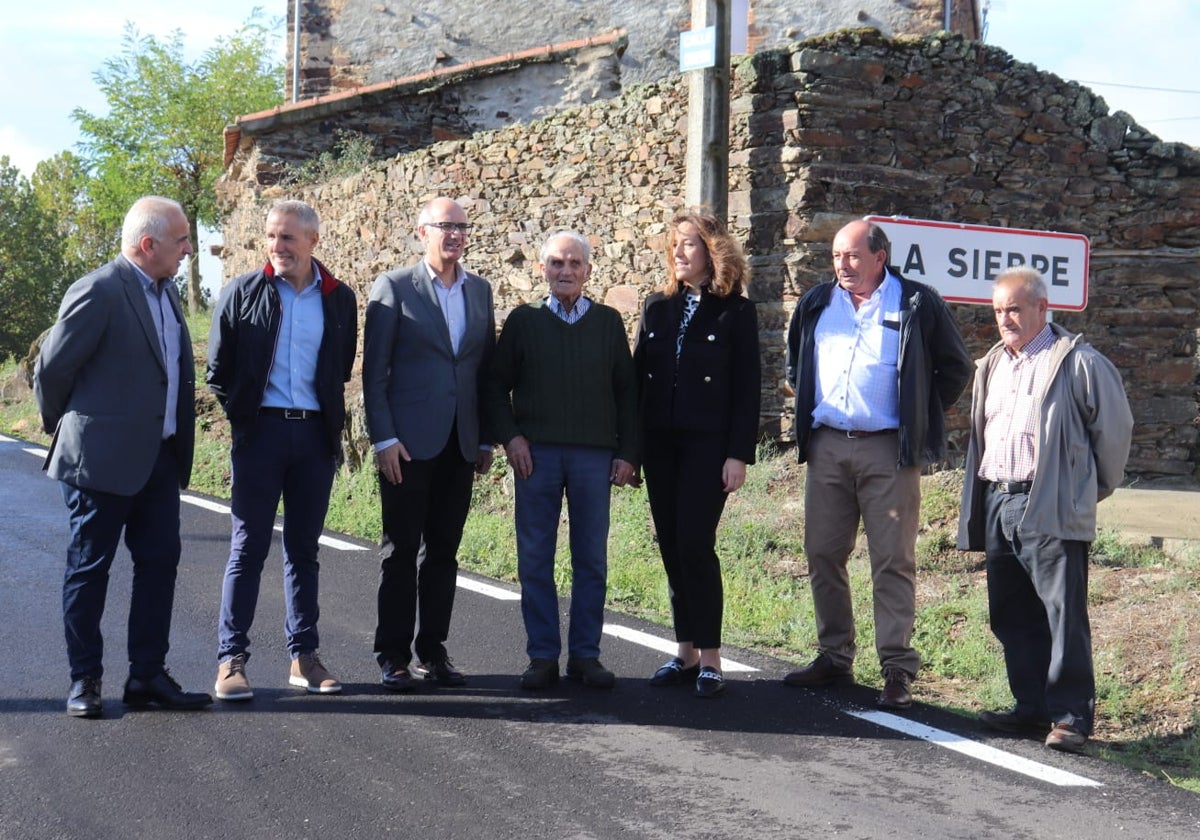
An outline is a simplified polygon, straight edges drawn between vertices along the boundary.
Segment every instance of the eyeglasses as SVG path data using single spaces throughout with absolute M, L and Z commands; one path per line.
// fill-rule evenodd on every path
M 456 231 L 460 233 L 467 233 L 472 229 L 473 225 L 469 223 L 437 222 L 426 222 L 425 227 L 433 227 L 445 232 Z

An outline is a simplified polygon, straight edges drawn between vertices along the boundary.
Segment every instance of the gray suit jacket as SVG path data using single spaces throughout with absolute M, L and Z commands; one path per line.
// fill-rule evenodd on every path
M 36 365 L 34 388 L 45 431 L 54 435 L 45 467 L 51 477 L 82 488 L 121 495 L 134 495 L 144 486 L 157 459 L 162 439 L 164 405 L 168 390 L 164 358 L 139 274 L 122 256 L 73 283 L 64 296 L 57 321 L 42 344 Z M 174 284 L 168 284 L 165 291 L 181 327 L 179 392 L 174 443 L 177 451 L 180 487 L 188 486 L 194 447 L 195 376 L 191 341 Z
M 457 418 L 458 444 L 465 460 L 475 462 L 481 440 L 490 442 L 480 427 L 480 371 L 486 366 L 495 342 L 495 322 L 492 289 L 486 280 L 468 272 L 464 284 L 466 328 L 457 356 L 453 352 L 449 330 L 433 287 L 436 280 L 423 260 L 415 266 L 384 273 L 374 282 L 366 311 L 363 352 L 363 388 L 368 431 L 373 444 L 397 437 L 413 459 L 426 460 L 437 456 L 447 444 L 452 422 Z

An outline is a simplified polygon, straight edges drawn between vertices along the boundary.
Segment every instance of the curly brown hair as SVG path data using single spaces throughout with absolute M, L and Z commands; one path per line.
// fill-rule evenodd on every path
M 667 237 L 665 249 L 667 280 L 662 290 L 665 295 L 670 296 L 679 292 L 682 285 L 675 276 L 674 263 L 674 234 L 683 223 L 690 223 L 695 226 L 706 249 L 712 270 L 709 292 L 720 297 L 743 294 L 749 281 L 749 268 L 741 247 L 738 242 L 727 230 L 723 222 L 714 215 L 699 211 L 685 211 L 675 216 L 670 222 L 671 234 Z

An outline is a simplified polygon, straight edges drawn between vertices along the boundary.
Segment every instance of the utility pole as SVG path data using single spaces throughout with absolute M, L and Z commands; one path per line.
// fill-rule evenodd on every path
M 689 71 L 689 86 L 686 199 L 688 206 L 704 206 L 723 221 L 727 221 L 730 102 L 730 56 L 731 0 L 691 0 L 691 25 L 693 33 L 710 26 L 715 27 L 715 66 Z

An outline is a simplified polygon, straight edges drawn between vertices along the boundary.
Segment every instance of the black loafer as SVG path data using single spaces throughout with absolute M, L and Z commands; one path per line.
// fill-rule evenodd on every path
M 685 682 L 698 676 L 700 672 L 699 663 L 687 667 L 679 657 L 674 657 L 656 670 L 649 680 L 649 686 L 672 686 L 684 684 Z
M 399 665 L 388 661 L 381 664 L 381 682 L 382 686 L 392 691 L 403 693 L 413 692 L 416 688 L 417 684 L 407 666 Z
M 715 698 L 725 691 L 725 684 L 722 673 L 709 666 L 703 666 L 699 671 L 695 686 L 695 696 L 702 698 Z
M 212 697 L 206 693 L 194 692 L 184 692 L 181 687 L 165 669 L 149 679 L 130 676 L 125 685 L 123 697 L 123 703 L 132 708 L 158 708 L 166 710 L 181 711 L 200 710 L 212 704 Z
M 67 714 L 72 717 L 91 718 L 100 717 L 102 713 L 101 688 L 101 679 L 93 677 L 84 677 L 72 682 L 66 705 Z
M 448 658 L 420 665 L 418 671 L 423 672 L 424 680 L 434 682 L 437 686 L 448 687 L 456 687 L 465 685 L 467 680 L 465 675 L 453 667 L 452 662 Z

